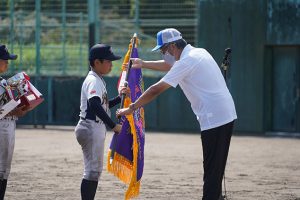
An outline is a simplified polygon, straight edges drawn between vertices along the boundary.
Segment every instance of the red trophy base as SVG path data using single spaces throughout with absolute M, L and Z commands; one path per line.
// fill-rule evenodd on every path
M 21 99 L 20 97 L 21 103 L 18 105 L 21 106 L 25 105 L 26 106 L 26 110 L 30 111 L 31 110 L 38 106 L 38 105 L 44 101 L 44 100 L 41 93 L 29 82 L 31 81 L 26 81 L 26 82 L 28 86 L 28 92 L 22 96 L 21 95 Z
M 33 109 L 43 102 L 44 100 L 41 96 L 39 97 L 36 96 L 32 93 L 26 93 L 28 94 L 24 95 L 20 98 L 21 102 L 18 106 L 19 107 L 26 105 L 25 106 L 28 111 L 29 111 Z

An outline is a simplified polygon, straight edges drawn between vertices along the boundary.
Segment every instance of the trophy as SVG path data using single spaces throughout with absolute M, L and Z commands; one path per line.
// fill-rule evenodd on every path
M 13 76 L 7 80 L 7 83 L 12 89 L 15 93 L 15 99 L 20 100 L 20 104 L 18 105 L 19 107 L 25 105 L 26 105 L 27 109 L 30 110 L 34 109 L 37 106 L 44 101 L 44 100 L 41 93 L 31 84 L 29 76 L 24 72 L 20 72 Z
M 0 119 L 2 119 L 4 117 L 11 111 L 21 103 L 21 101 L 19 100 L 15 100 L 13 93 L 10 86 L 8 85 L 6 80 L 2 79 L 0 82 L 0 107 L 1 111 L 0 114 Z

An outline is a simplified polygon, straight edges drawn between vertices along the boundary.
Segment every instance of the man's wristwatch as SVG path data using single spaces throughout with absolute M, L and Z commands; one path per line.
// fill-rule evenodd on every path
M 130 108 L 133 112 L 134 111 L 138 108 L 136 108 L 134 103 L 131 103 L 129 106 L 129 110 Z

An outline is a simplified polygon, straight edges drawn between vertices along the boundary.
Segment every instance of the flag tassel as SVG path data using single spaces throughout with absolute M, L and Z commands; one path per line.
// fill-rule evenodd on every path
M 132 164 L 125 158 L 121 155 L 115 152 L 114 157 L 114 158 L 111 164 L 108 163 L 107 166 L 107 170 L 115 176 L 119 178 L 119 180 L 120 180 L 126 184 L 129 184 L 131 180 L 132 174 Z M 111 150 L 109 150 L 108 155 L 108 160 L 110 159 L 111 155 Z

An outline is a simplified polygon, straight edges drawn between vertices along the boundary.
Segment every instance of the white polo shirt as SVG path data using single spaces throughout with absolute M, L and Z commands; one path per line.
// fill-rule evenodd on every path
M 82 85 L 81 94 L 80 114 L 80 118 L 81 117 L 85 118 L 89 113 L 87 112 L 92 112 L 88 105 L 88 100 L 93 97 L 95 96 L 100 97 L 103 109 L 107 112 L 110 117 L 110 112 L 108 102 L 108 98 L 107 94 L 106 85 L 102 77 L 98 76 L 94 71 L 89 71 L 89 72 L 84 81 Z M 101 120 L 97 117 L 96 115 L 96 120 Z
M 161 80 L 175 88 L 179 84 L 185 95 L 190 102 L 193 111 L 197 117 L 202 131 L 214 128 L 230 122 L 237 118 L 235 107 L 232 97 L 227 87 L 220 69 L 218 65 L 213 58 L 205 49 L 192 47 L 191 45 L 187 45 L 181 53 L 180 60 L 176 61 L 170 70 Z

